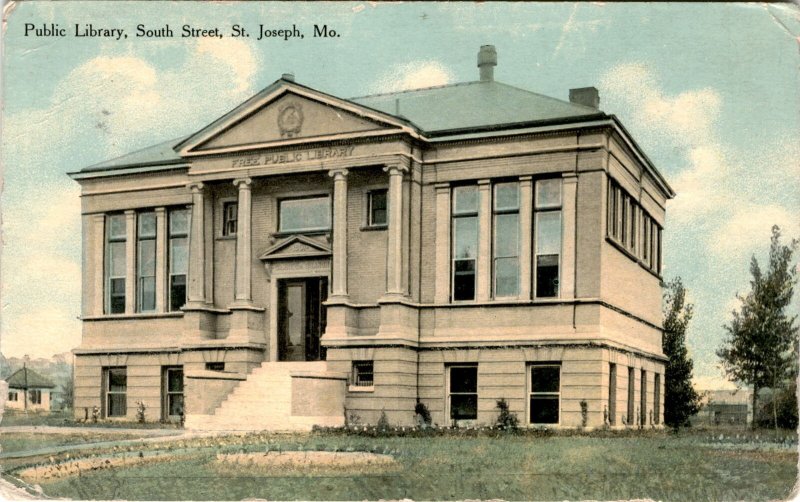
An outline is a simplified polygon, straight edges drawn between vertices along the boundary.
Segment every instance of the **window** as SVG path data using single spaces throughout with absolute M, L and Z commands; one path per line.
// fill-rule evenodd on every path
M 223 203 L 222 236 L 235 236 L 237 233 L 238 207 L 238 202 L 233 201 Z
M 188 238 L 190 213 L 188 209 L 174 209 L 169 211 L 169 301 L 170 311 L 178 311 L 186 302 L 186 296 L 188 261 Z
M 608 190 L 607 236 L 630 252 L 632 256 L 640 259 L 640 263 L 657 274 L 661 274 L 661 237 L 662 229 L 655 221 L 639 204 L 635 199 L 622 190 L 616 182 L 609 178 Z
M 205 369 L 209 371 L 225 371 L 225 363 L 223 362 L 206 362 L 205 365 Z
M 555 297 L 559 296 L 559 267 L 562 235 L 561 220 L 561 179 L 556 179 L 536 181 L 535 221 L 536 241 L 535 266 L 535 289 L 537 298 Z
M 635 397 L 634 386 L 635 383 L 634 368 L 630 367 L 628 369 L 628 379 L 627 414 L 627 419 L 626 423 L 631 426 L 634 422 L 634 401 Z
M 18 393 L 16 392 L 9 392 L 8 395 L 8 400 L 11 401 L 18 401 Z
M 494 297 L 501 297 L 518 296 L 519 290 L 519 184 L 515 183 L 499 183 L 494 186 L 494 244 L 493 248 L 494 292 Z
M 385 226 L 388 222 L 387 197 L 387 190 L 385 189 L 369 191 L 367 195 L 368 215 L 367 225 L 373 227 Z
M 530 367 L 529 420 L 531 424 L 558 424 L 560 411 L 560 365 L 546 364 L 537 364 Z
M 106 293 L 105 297 L 106 305 L 106 313 L 113 314 L 124 313 L 126 301 L 126 236 L 127 228 L 125 215 L 121 214 L 107 215 L 106 222 Z
M 330 198 L 328 195 L 293 199 L 286 199 L 279 201 L 279 232 L 301 232 L 330 230 L 331 221 Z
M 613 363 L 609 363 L 609 383 L 608 406 L 608 423 L 611 425 L 615 425 L 616 421 L 616 398 L 617 376 L 617 366 Z
M 374 367 L 372 361 L 353 361 L 352 370 L 352 385 L 356 387 L 372 387 L 374 384 Z
M 163 395 L 164 418 L 181 416 L 184 412 L 183 377 L 183 369 L 180 365 L 176 367 L 163 367 Z
M 475 299 L 475 289 L 478 243 L 478 189 L 477 185 L 456 187 L 453 191 L 452 224 L 452 282 L 453 286 L 452 297 L 454 301 Z
M 654 376 L 654 411 L 653 409 L 654 417 L 654 424 L 658 425 L 660 422 L 660 414 L 661 408 L 660 404 L 661 388 L 661 375 L 657 373 Z
M 35 389 L 29 391 L 29 399 L 31 404 L 41 404 L 42 400 L 42 397 L 41 390 Z
M 156 250 L 156 218 L 154 212 L 143 212 L 138 214 L 137 245 L 137 312 L 147 312 L 155 310 L 155 272 Z
M 112 367 L 104 369 L 104 395 L 105 417 L 118 417 L 125 416 L 127 412 L 126 396 L 127 386 L 127 373 L 125 367 Z
M 640 425 L 646 425 L 647 409 L 647 380 L 646 371 L 642 369 L 641 371 L 640 394 Z
M 477 406 L 478 402 L 477 385 L 477 365 L 471 365 L 469 366 L 449 366 L 449 402 L 450 418 L 453 420 L 473 420 L 477 419 Z

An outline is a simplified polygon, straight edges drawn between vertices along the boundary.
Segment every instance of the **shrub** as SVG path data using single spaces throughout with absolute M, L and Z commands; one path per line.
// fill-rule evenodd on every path
M 377 423 L 377 430 L 382 433 L 389 431 L 390 425 L 388 419 L 384 411 L 382 411 L 379 419 Z
M 587 426 L 588 420 L 588 404 L 585 400 L 581 400 L 580 402 L 581 416 L 581 427 L 585 428 Z
M 99 407 L 95 406 L 94 406 L 92 410 L 92 421 L 93 423 L 97 423 L 100 415 L 100 411 Z
M 417 422 L 421 427 L 425 428 L 431 425 L 432 421 L 432 418 L 428 409 L 426 405 L 421 402 L 417 402 L 415 406 L 415 411 Z
M 499 429 L 509 431 L 517 430 L 519 422 L 519 420 L 516 414 L 509 411 L 509 403 L 503 398 L 502 398 L 496 402 L 496 407 L 499 411 L 496 421 L 496 425 Z
M 146 419 L 146 408 L 145 404 L 141 401 L 137 401 L 137 407 L 136 418 L 138 423 L 145 423 Z

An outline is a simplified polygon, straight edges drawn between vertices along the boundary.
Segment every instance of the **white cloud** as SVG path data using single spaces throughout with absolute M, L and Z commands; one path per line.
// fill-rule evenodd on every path
M 181 65 L 165 70 L 140 57 L 102 55 L 87 61 L 70 72 L 56 87 L 46 108 L 29 110 L 4 117 L 3 158 L 5 172 L 3 200 L 2 311 L 2 348 L 6 355 L 46 356 L 73 348 L 80 340 L 80 323 L 74 319 L 80 313 L 80 208 L 79 187 L 65 177 L 65 172 L 186 133 L 186 127 L 198 129 L 254 93 L 252 82 L 259 65 L 257 53 L 245 42 L 236 40 L 200 39 Z
M 405 90 L 436 86 L 449 84 L 454 78 L 453 72 L 439 61 L 413 61 L 395 66 L 379 77 L 372 87 L 372 92 L 379 93 L 395 92 Z
M 754 250 L 766 250 L 769 246 L 772 225 L 778 225 L 782 230 L 784 243 L 793 237 L 800 235 L 800 221 L 797 214 L 791 212 L 787 208 L 775 205 L 740 204 L 734 211 L 732 215 L 713 231 L 709 240 L 715 245 L 709 248 L 718 258 L 738 263 L 747 263 Z

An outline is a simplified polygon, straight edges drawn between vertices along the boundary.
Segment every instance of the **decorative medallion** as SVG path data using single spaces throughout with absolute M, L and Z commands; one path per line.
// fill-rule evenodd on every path
M 277 123 L 281 133 L 281 137 L 293 138 L 300 133 L 304 118 L 301 105 L 298 103 L 290 103 L 281 107 L 278 116 Z

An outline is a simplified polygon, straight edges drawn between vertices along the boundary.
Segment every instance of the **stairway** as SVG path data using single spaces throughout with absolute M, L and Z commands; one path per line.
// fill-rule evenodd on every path
M 244 431 L 310 431 L 314 425 L 327 426 L 344 426 L 343 405 L 344 401 L 345 375 L 328 373 L 326 361 L 314 361 L 312 362 L 266 362 L 256 368 L 225 398 L 214 412 L 208 415 L 186 415 L 185 428 L 189 430 Z M 293 384 L 296 388 L 295 393 L 303 392 L 303 400 L 313 402 L 317 400 L 341 401 L 342 406 L 333 405 L 341 411 L 335 414 L 315 415 L 293 413 L 292 407 Z M 316 379 L 327 381 L 328 388 L 318 396 L 310 395 L 306 387 L 300 388 L 297 386 Z M 330 382 L 341 383 L 334 388 L 341 390 L 341 396 L 335 391 L 331 393 Z

